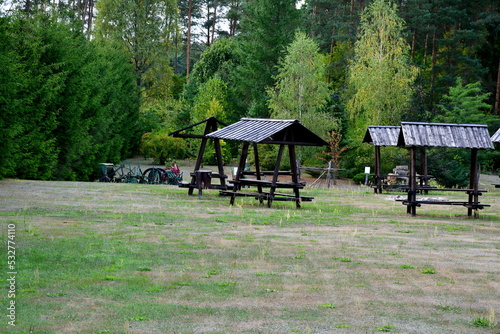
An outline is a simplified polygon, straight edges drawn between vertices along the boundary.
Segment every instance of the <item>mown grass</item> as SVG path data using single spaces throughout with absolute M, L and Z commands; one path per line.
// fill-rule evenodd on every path
M 227 199 L 207 190 L 202 199 L 187 195 L 187 190 L 166 186 L 85 183 L 13 181 L 0 181 L 0 195 L 3 244 L 6 245 L 5 224 L 16 224 L 17 257 L 18 269 L 16 327 L 8 326 L 5 318 L 0 328 L 15 333 L 127 333 L 372 333 L 381 331 L 407 333 L 496 333 L 500 303 L 497 279 L 500 273 L 500 194 L 491 192 L 486 200 L 493 206 L 482 211 L 478 219 L 467 218 L 465 208 L 434 207 L 417 209 L 418 217 L 408 217 L 402 204 L 387 200 L 387 195 L 376 195 L 363 189 L 310 189 L 303 192 L 316 197 L 297 211 L 292 203 L 276 203 L 270 209 L 251 198 L 238 199 L 232 208 Z M 0 298 L 6 306 L 9 300 L 5 292 Z

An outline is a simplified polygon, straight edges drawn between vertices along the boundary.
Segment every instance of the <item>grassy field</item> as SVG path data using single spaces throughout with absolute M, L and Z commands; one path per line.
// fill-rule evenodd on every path
M 15 333 L 438 333 L 500 333 L 500 203 L 500 189 L 491 189 L 480 200 L 493 206 L 483 209 L 477 219 L 467 217 L 465 207 L 421 206 L 416 217 L 406 216 L 406 207 L 392 198 L 397 194 L 375 194 L 365 187 L 335 187 L 331 189 L 305 189 L 302 194 L 315 196 L 314 202 L 305 202 L 299 210 L 291 203 L 275 203 L 271 209 L 252 198 L 239 198 L 231 208 L 228 198 L 219 196 L 216 191 L 205 191 L 202 199 L 187 195 L 187 190 L 176 186 L 5 180 L 0 182 L 0 207 L 3 285 L 0 332 Z M 454 199 L 464 199 L 464 194 L 431 194 Z M 8 260 L 16 260 L 11 268 L 7 267 Z M 7 310 L 15 300 L 15 311 Z M 14 314 L 16 327 L 9 325 Z M 15 297 L 9 295 L 14 285 Z

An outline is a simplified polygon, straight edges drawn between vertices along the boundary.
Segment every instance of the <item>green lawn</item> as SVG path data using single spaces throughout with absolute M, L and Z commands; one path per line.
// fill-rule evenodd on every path
M 1 297 L 3 313 L 0 332 L 17 333 L 369 333 L 385 332 L 406 333 L 498 333 L 500 308 L 500 189 L 493 189 L 480 199 L 493 206 L 483 209 L 477 219 L 467 217 L 467 208 L 444 206 L 422 206 L 415 217 L 406 216 L 406 207 L 390 198 L 396 194 L 374 194 L 367 188 L 304 189 L 303 194 L 316 197 L 296 210 L 294 202 L 274 203 L 272 209 L 251 198 L 238 198 L 235 206 L 229 206 L 229 199 L 207 190 L 201 200 L 176 186 L 0 180 L 0 217 L 2 228 L 4 292 Z M 15 298 L 9 296 L 8 240 L 15 242 Z M 8 324 L 10 301 L 15 301 L 15 327 Z M 438 194 L 450 199 L 463 198 L 463 194 Z

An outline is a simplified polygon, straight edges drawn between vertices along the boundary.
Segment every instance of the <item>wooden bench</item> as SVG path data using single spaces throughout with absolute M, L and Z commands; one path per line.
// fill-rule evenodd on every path
M 231 191 L 223 190 L 219 193 L 224 196 L 231 196 L 236 195 L 234 196 L 254 197 L 257 199 L 268 199 L 271 194 L 268 192 L 237 192 Z M 274 200 L 291 201 L 295 201 L 296 199 L 295 194 L 291 194 L 276 192 L 272 194 L 274 195 Z M 312 201 L 315 197 L 305 196 L 300 196 L 300 201 Z
M 262 176 L 273 175 L 276 173 L 273 171 L 260 171 L 260 173 L 259 174 Z M 243 171 L 242 174 L 245 175 L 251 175 L 255 176 L 257 173 L 256 171 Z M 278 171 L 277 175 L 292 175 L 292 172 L 290 171 Z
M 403 205 L 415 205 L 419 208 L 422 204 L 439 205 L 445 205 L 464 206 L 464 207 L 476 210 L 479 209 L 484 209 L 484 207 L 488 207 L 492 206 L 488 204 L 483 204 L 479 202 L 475 203 L 473 203 L 466 201 L 436 201 L 420 200 L 412 201 L 402 200 Z
M 410 207 L 414 208 L 419 207 L 424 204 L 427 205 L 446 205 L 463 206 L 469 209 L 468 215 L 471 215 L 472 210 L 481 210 L 486 207 L 490 207 L 491 205 L 482 203 L 476 200 L 485 192 L 488 190 L 480 189 L 468 189 L 446 188 L 428 188 L 425 190 L 448 192 L 463 192 L 469 194 L 469 200 L 465 201 L 461 201 L 435 200 L 436 201 L 430 200 L 419 199 L 411 200 L 407 199 L 407 200 L 402 199 L 398 200 L 408 207 L 408 214 L 410 211 Z M 421 187 L 417 187 L 416 189 L 417 193 Z
M 290 194 L 277 192 L 272 193 L 268 192 L 241 192 L 225 190 L 221 190 L 219 195 L 226 196 L 232 196 L 230 203 L 232 205 L 234 205 L 234 201 L 236 196 L 241 197 L 253 197 L 262 203 L 265 199 L 268 203 L 268 207 L 271 207 L 272 201 L 283 201 L 308 202 L 312 201 L 315 197 L 305 196 L 300 196 L 297 198 L 294 194 Z
M 271 187 L 284 188 L 293 188 L 302 189 L 305 187 L 306 183 L 302 182 L 298 183 L 288 182 L 276 182 L 273 186 L 273 182 L 268 180 L 246 179 L 240 179 L 239 181 L 231 180 L 233 181 L 228 181 L 228 183 L 252 186 Z
M 231 180 L 227 182 L 232 185 L 232 191 L 224 190 L 220 191 L 220 195 L 231 196 L 230 204 L 233 205 L 236 196 L 253 197 L 263 203 L 264 200 L 267 200 L 268 207 L 271 207 L 272 201 L 295 201 L 297 206 L 300 207 L 300 202 L 305 201 L 312 201 L 315 197 L 303 196 L 298 195 L 298 190 L 304 188 L 306 184 L 305 182 L 294 183 L 292 182 L 273 182 L 269 180 L 247 179 Z M 278 188 L 289 189 L 293 189 L 295 193 L 285 193 L 273 191 Z M 258 191 L 240 191 L 241 187 L 246 187 L 254 186 L 257 187 Z M 271 191 L 263 191 L 262 188 L 271 188 Z M 286 172 L 281 175 L 289 175 Z

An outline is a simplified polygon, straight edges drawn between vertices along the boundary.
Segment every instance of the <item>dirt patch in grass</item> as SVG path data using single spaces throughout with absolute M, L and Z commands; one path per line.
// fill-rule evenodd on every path
M 462 207 L 433 206 L 418 208 L 416 217 L 407 216 L 405 207 L 364 187 L 340 186 L 329 189 L 304 189 L 303 193 L 310 193 L 316 198 L 297 211 L 292 203 L 279 203 L 270 209 L 251 198 L 238 200 L 235 206 L 229 206 L 227 198 L 218 196 L 215 191 L 206 191 L 201 200 L 176 186 L 5 180 L 0 182 L 0 217 L 4 241 L 7 223 L 16 225 L 19 256 L 18 329 L 28 332 L 31 327 L 38 333 L 257 333 L 369 333 L 383 331 L 406 333 L 497 333 L 500 310 L 500 193 L 492 191 L 483 200 L 492 206 L 481 211 L 479 219 L 467 218 Z M 477 327 L 469 323 L 478 318 L 487 318 L 488 326 Z

